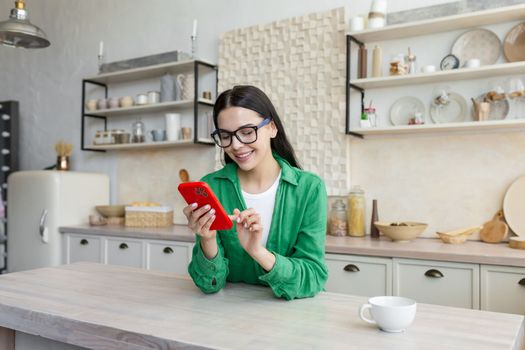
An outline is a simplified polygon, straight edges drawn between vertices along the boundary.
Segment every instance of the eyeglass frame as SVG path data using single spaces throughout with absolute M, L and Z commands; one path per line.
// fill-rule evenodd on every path
M 217 129 L 213 131 L 210 135 L 213 140 L 214 140 L 215 144 L 221 148 L 226 148 L 230 146 L 233 142 L 233 135 L 241 144 L 250 144 L 255 143 L 258 139 L 258 130 L 267 125 L 273 120 L 269 116 L 262 121 L 262 122 L 255 126 L 244 126 L 239 128 L 234 131 L 229 131 L 222 129 Z M 237 134 L 238 131 L 248 128 L 253 129 L 255 133 L 255 140 L 251 142 L 243 142 Z M 227 146 L 223 146 L 219 144 L 217 140 L 216 141 L 215 136 L 222 132 L 228 133 L 230 136 L 230 142 Z

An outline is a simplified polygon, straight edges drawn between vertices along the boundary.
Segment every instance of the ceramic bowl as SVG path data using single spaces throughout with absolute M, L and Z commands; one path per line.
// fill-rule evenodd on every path
M 105 217 L 124 217 L 125 215 L 125 206 L 123 205 L 99 205 L 95 207 L 98 212 Z
M 379 222 L 374 222 L 374 224 L 378 229 L 384 235 L 397 242 L 404 242 L 409 241 L 414 239 L 423 233 L 426 228 L 427 228 L 428 224 L 408 221 L 404 222 Z

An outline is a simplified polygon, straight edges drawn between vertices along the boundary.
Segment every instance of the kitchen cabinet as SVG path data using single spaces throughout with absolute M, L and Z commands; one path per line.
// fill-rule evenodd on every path
M 142 267 L 145 265 L 143 261 L 144 256 L 143 251 L 143 242 L 140 240 L 123 239 L 119 237 L 106 239 L 107 251 L 107 263 L 111 265 L 119 265 L 135 267 Z
M 329 275 L 325 288 L 328 292 L 335 292 L 363 296 L 392 295 L 392 261 L 388 258 L 382 258 L 346 255 L 330 254 L 326 254 L 326 263 L 328 267 Z
M 214 145 L 209 135 L 211 133 L 210 126 L 211 111 L 215 101 L 199 97 L 204 90 L 214 90 L 217 97 L 217 86 L 218 68 L 215 64 L 202 60 L 188 60 L 161 64 L 100 74 L 96 76 L 82 79 L 82 100 L 83 104 L 81 118 L 81 149 L 89 151 L 101 151 L 186 146 L 193 144 Z M 124 118 L 121 116 L 137 116 L 149 118 L 159 118 L 159 113 L 181 113 L 183 119 L 182 126 L 190 126 L 185 121 L 185 117 L 190 116 L 193 136 L 190 140 L 165 141 L 138 143 L 93 145 L 94 132 L 93 125 L 97 120 L 98 125 L 103 122 L 103 131 L 109 130 L 108 123 L 110 119 L 114 120 Z M 161 76 L 167 73 L 174 75 L 181 74 L 193 74 L 194 84 L 194 90 L 193 99 L 171 101 L 127 107 L 102 109 L 87 111 L 85 107 L 86 101 L 92 97 L 99 96 L 94 94 L 93 88 L 103 91 L 103 98 L 120 96 L 108 96 L 109 87 L 124 86 L 124 91 L 131 91 L 130 85 L 146 82 L 154 90 L 159 90 Z M 143 90 L 136 90 L 135 94 L 147 92 Z
M 393 294 L 414 299 L 422 303 L 426 303 L 475 309 L 479 309 L 479 264 L 456 263 L 408 259 L 403 259 L 393 258 Z
M 502 63 L 474 68 L 462 68 L 444 71 L 438 71 L 431 73 L 419 73 L 407 75 L 355 79 L 351 78 L 351 60 L 353 43 L 360 47 L 370 43 L 380 41 L 388 41 L 475 27 L 499 23 L 521 20 L 525 17 L 525 4 L 521 4 L 462 14 L 387 26 L 382 28 L 349 33 L 347 39 L 346 130 L 347 134 L 363 138 L 368 135 L 416 134 L 425 133 L 475 132 L 482 130 L 508 130 L 525 129 L 525 119 L 509 120 L 491 120 L 482 122 L 472 121 L 449 123 L 363 128 L 350 128 L 350 111 L 352 91 L 359 91 L 361 98 L 361 112 L 363 111 L 365 94 L 367 89 L 383 88 L 429 84 L 433 86 L 445 82 L 487 78 L 510 75 L 522 74 L 525 69 L 525 62 Z
M 187 275 L 187 267 L 191 259 L 192 250 L 194 243 L 190 242 L 184 242 L 148 239 L 133 239 L 124 237 L 66 233 L 64 233 L 63 242 L 63 262 L 67 264 L 83 261 L 88 262 L 95 262 L 113 265 L 127 266 L 144 268 L 150 270 L 173 272 L 182 275 Z
M 491 311 L 512 313 L 525 315 L 525 268 L 504 266 L 481 265 L 481 309 Z

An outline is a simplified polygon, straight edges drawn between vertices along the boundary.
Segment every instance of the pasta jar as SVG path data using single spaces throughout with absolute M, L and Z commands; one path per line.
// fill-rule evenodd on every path
M 347 236 L 347 227 L 346 206 L 341 199 L 337 199 L 333 204 L 331 208 L 328 223 L 329 224 L 328 231 L 329 234 L 335 236 Z
M 351 190 L 348 199 L 348 235 L 353 236 L 360 237 L 365 235 L 365 201 L 364 192 L 360 186 L 354 186 Z

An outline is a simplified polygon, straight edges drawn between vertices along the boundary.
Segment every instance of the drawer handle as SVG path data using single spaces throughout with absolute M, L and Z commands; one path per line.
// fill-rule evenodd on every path
M 164 253 L 167 254 L 172 254 L 174 252 L 172 248 L 170 247 L 165 247 L 163 250 Z
M 122 243 L 119 245 L 119 249 L 126 250 L 124 249 L 128 249 L 128 245 L 126 243 Z
M 443 278 L 444 276 L 439 270 L 433 269 L 431 269 L 425 272 L 425 276 L 433 278 Z
M 80 244 L 81 245 L 88 245 L 89 243 L 87 239 L 81 239 Z
M 525 286 L 525 278 L 522 278 L 518 283 L 519 285 L 524 286 Z
M 351 272 L 359 272 L 360 270 L 356 265 L 352 264 L 349 264 L 344 267 L 344 271 Z

